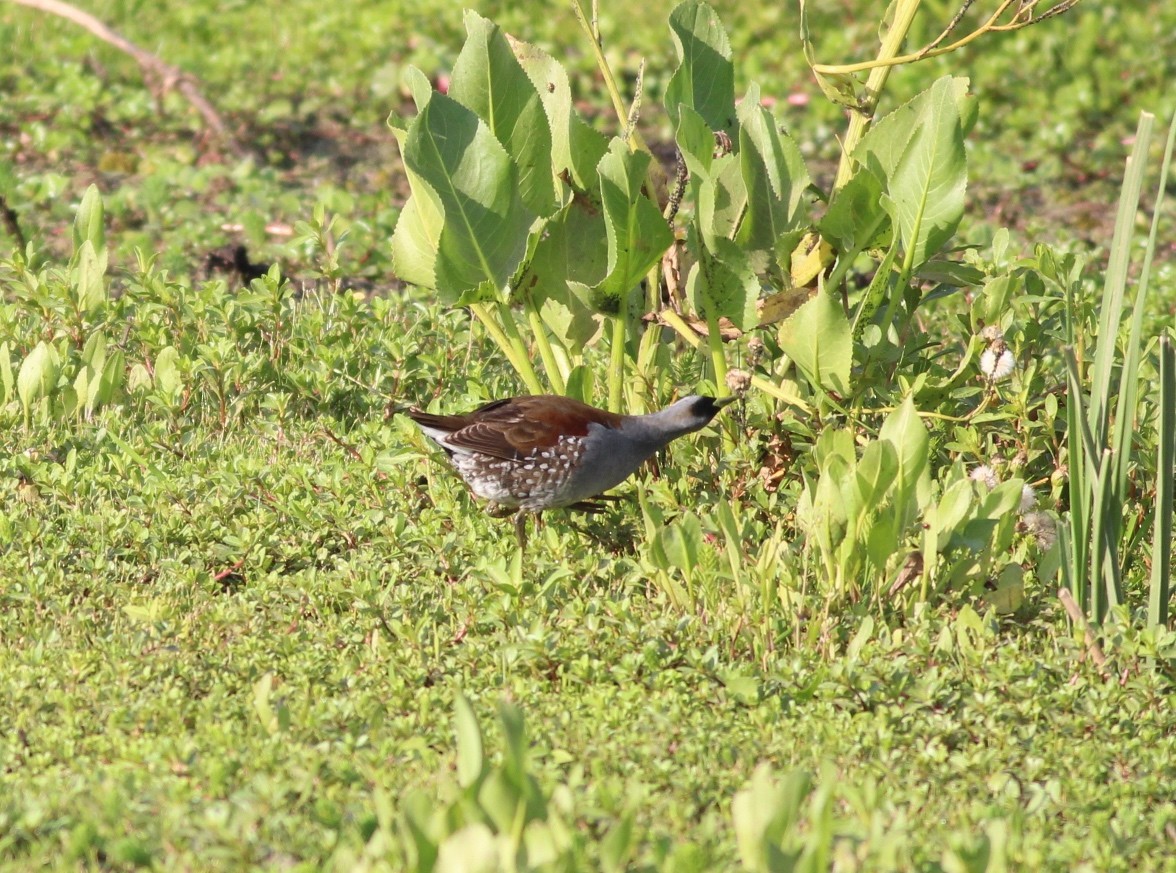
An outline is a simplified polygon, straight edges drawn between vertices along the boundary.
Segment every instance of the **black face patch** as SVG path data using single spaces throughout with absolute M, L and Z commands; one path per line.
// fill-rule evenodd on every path
M 691 413 L 701 419 L 709 421 L 719 412 L 721 408 L 715 401 L 715 399 L 707 396 L 701 396 L 691 405 Z

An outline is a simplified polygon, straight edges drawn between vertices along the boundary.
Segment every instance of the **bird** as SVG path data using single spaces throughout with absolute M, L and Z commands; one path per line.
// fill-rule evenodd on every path
M 495 515 L 513 514 L 519 548 L 526 551 L 526 517 L 556 507 L 598 511 L 597 499 L 632 475 L 642 463 L 675 439 L 702 429 L 736 397 L 687 396 L 656 412 L 640 415 L 626 415 L 609 412 L 567 397 L 552 395 L 527 395 L 494 400 L 466 414 L 446 415 L 429 413 L 413 406 L 404 411 L 447 455 L 474 495 L 490 502 Z

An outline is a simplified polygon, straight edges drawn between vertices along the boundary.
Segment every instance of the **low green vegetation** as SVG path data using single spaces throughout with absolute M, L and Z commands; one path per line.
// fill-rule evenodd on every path
M 232 135 L 218 140 L 176 92 L 151 95 L 131 61 L 66 22 L 8 3 L 0 13 L 0 131 L 0 869 L 667 870 L 1170 870 L 1176 865 L 1176 720 L 1171 711 L 1176 645 L 1170 611 L 1176 386 L 1169 175 L 1176 12 L 1166 3 L 1119 9 L 1086 6 L 936 58 L 850 74 L 842 65 L 932 44 L 956 11 L 936 2 L 898 2 L 879 49 L 877 10 L 683 3 L 675 9 L 487 4 L 473 13 L 410 1 L 384 6 L 287 4 L 280 19 L 251 5 L 191 3 L 146 17 L 119 3 L 91 11 L 200 79 Z M 679 441 L 602 516 L 549 512 L 521 556 L 508 523 L 488 517 L 400 407 L 463 411 L 495 397 L 549 389 L 620 409 L 644 409 L 694 389 L 742 396 L 703 433 Z M 952 40 L 983 26 L 973 9 Z

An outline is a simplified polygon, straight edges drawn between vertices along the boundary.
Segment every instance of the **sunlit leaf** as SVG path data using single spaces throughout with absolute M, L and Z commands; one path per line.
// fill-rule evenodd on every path
M 519 195 L 529 210 L 538 215 L 550 215 L 557 207 L 552 168 L 552 135 L 540 96 L 497 25 L 468 9 L 465 14 L 467 39 L 453 67 L 448 96 L 477 114 L 508 152 L 517 168 Z
M 672 125 L 677 126 L 679 104 L 691 107 L 702 117 L 713 131 L 723 131 L 733 137 L 736 129 L 734 90 L 734 72 L 730 42 L 719 18 L 710 6 L 699 0 L 685 0 L 671 12 L 669 22 L 680 62 L 666 88 L 664 104 Z

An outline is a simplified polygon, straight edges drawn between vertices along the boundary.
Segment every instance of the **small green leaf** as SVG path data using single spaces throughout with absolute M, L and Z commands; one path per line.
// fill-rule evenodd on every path
M 106 252 L 103 248 L 100 255 L 89 240 L 82 241 L 77 257 L 75 298 L 78 311 L 89 314 L 106 302 L 106 289 L 104 279 L 106 267 Z
M 83 243 L 89 242 L 94 252 L 105 252 L 104 213 L 101 195 L 97 187 L 92 184 L 86 190 L 75 216 L 73 231 L 73 243 L 75 255 L 80 253 Z
M 527 740 L 522 711 L 519 707 L 504 700 L 499 702 L 497 707 L 506 745 L 503 767 L 510 777 L 521 783 L 526 773 Z
M 49 394 L 57 382 L 59 367 L 59 360 L 56 350 L 46 342 L 40 341 L 22 362 L 17 378 L 17 391 L 27 418 L 32 403 Z
M 821 292 L 801 306 L 792 316 L 781 324 L 779 335 L 780 345 L 815 387 L 843 395 L 849 394 L 852 347 L 850 326 L 842 308 L 833 295 L 827 292 Z
M 633 813 L 627 811 L 602 839 L 600 844 L 601 866 L 606 873 L 610 873 L 627 869 L 629 858 L 635 846 Z
M 87 413 L 91 412 L 99 406 L 110 404 L 121 387 L 125 374 L 125 359 L 122 350 L 116 349 L 108 357 L 103 368 L 97 385 L 97 389 L 88 400 Z
M 898 464 L 893 511 L 899 531 L 912 521 L 929 499 L 929 435 L 914 406 L 913 399 L 909 395 L 898 408 L 887 417 L 879 432 L 879 439 L 891 442 L 897 452 Z
M 928 522 L 934 526 L 938 542 L 944 547 L 955 533 L 962 529 L 976 501 L 973 486 L 969 480 L 957 480 L 944 492 L 933 513 L 928 513 Z

